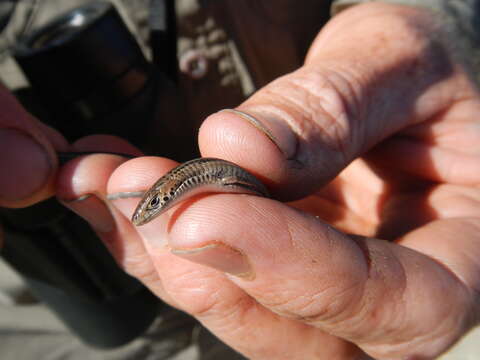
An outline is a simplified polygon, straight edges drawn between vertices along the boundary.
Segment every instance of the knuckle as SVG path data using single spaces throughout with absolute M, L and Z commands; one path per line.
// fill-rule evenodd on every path
M 134 256 L 129 256 L 122 260 L 120 265 L 125 272 L 129 275 L 136 278 L 145 283 L 154 278 L 158 278 L 158 275 L 149 258 L 145 255 L 140 255 Z
M 300 321 L 307 324 L 316 325 L 326 322 L 333 323 L 344 321 L 354 315 L 352 310 L 357 308 L 354 305 L 358 299 L 358 289 L 357 285 L 347 289 L 340 289 L 335 284 L 318 290 L 312 293 L 299 295 L 285 294 L 274 301 L 260 302 L 277 313 L 283 316 Z
M 223 302 L 226 295 L 220 286 L 213 286 L 211 283 L 212 279 L 205 273 L 194 271 L 178 273 L 174 277 L 170 277 L 163 279 L 166 292 L 177 302 L 184 311 L 197 318 L 203 318 L 212 317 L 221 312 Z
M 301 162 L 308 164 L 319 163 L 316 154 L 309 151 L 309 147 L 315 148 L 319 147 L 330 154 L 330 161 L 335 160 L 343 163 L 354 155 L 360 146 L 359 128 L 362 122 L 357 120 L 362 113 L 360 98 L 361 87 L 359 82 L 352 74 L 341 74 L 335 71 L 321 69 L 321 70 L 304 67 L 292 74 L 279 79 L 273 82 L 263 90 L 262 98 L 275 99 L 273 105 L 280 110 L 293 131 L 300 140 L 300 148 L 297 156 Z

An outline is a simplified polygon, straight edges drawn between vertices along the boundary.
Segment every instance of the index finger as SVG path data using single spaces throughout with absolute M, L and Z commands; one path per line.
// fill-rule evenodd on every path
M 380 142 L 407 127 L 427 120 L 448 109 L 461 96 L 472 97 L 476 91 L 461 66 L 455 64 L 447 46 L 442 45 L 442 31 L 432 12 L 419 8 L 375 3 L 353 7 L 333 18 L 321 32 L 313 44 L 303 67 L 274 81 L 258 91 L 238 107 L 246 116 L 228 112 L 221 112 L 211 115 L 202 125 L 199 135 L 199 144 L 203 156 L 223 158 L 232 161 L 266 179 L 275 197 L 285 200 L 293 200 L 310 193 L 327 183 L 352 161 Z M 249 116 L 255 118 L 260 127 L 248 120 Z M 263 128 L 274 136 L 274 143 Z

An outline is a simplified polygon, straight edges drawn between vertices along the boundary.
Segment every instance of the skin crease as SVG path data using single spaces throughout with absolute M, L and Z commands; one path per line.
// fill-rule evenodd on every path
M 312 45 L 304 66 L 261 89 L 238 108 L 260 119 L 278 140 L 278 147 L 256 128 L 233 113 L 215 113 L 205 121 L 198 136 L 202 155 L 227 159 L 257 175 L 280 201 L 244 195 L 214 194 L 191 199 L 142 227 L 135 228 L 128 220 L 139 200 L 125 198 L 105 207 L 95 207 L 99 217 L 88 217 L 92 205 L 70 201 L 84 194 L 95 194 L 100 204 L 108 193 L 146 189 L 176 164 L 170 159 L 143 157 L 127 161 L 114 156 L 94 155 L 69 162 L 58 175 L 57 196 L 89 221 L 127 272 L 137 277 L 165 301 L 197 317 L 211 331 L 236 350 L 253 359 L 433 359 L 445 351 L 478 321 L 480 203 L 479 93 L 458 56 L 453 56 L 439 27 L 426 10 L 394 5 L 375 3 L 356 6 L 339 14 L 323 29 Z M 106 143 L 105 138 L 95 136 L 73 145 L 76 150 L 91 150 Z M 119 143 L 108 150 L 121 152 L 123 145 Z M 108 227 L 109 215 L 116 226 Z

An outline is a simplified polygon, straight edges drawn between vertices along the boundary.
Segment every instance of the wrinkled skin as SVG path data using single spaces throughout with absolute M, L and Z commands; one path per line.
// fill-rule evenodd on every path
M 215 113 L 205 120 L 198 137 L 202 155 L 227 159 L 241 165 L 262 179 L 278 200 L 235 194 L 212 194 L 187 201 L 147 225 L 136 228 L 128 221 L 138 200 L 125 198 L 107 206 L 103 201 L 107 193 L 145 189 L 177 163 L 166 158 L 142 157 L 130 161 L 112 155 L 94 155 L 69 162 L 60 172 L 56 192 L 64 203 L 89 221 L 127 272 L 137 277 L 165 301 L 195 316 L 219 338 L 251 359 L 429 359 L 438 356 L 477 323 L 480 276 L 480 122 L 480 96 L 459 54 L 454 54 L 433 15 L 422 9 L 376 3 L 352 7 L 331 20 L 313 43 L 304 66 L 264 87 L 237 108 L 258 118 L 276 137 L 277 145 L 246 120 L 232 113 Z M 122 151 L 137 154 L 131 146 L 113 137 L 91 136 L 69 146 L 59 136 L 27 116 L 6 94 L 0 126 L 24 118 L 18 127 L 31 135 L 51 156 L 53 149 Z M 2 206 L 24 206 L 52 193 L 56 166 L 53 160 L 51 167 L 33 173 L 44 178 L 23 186 L 18 197 L 11 189 L 8 197 L 2 196 Z M 83 194 L 96 194 L 83 202 L 70 202 Z

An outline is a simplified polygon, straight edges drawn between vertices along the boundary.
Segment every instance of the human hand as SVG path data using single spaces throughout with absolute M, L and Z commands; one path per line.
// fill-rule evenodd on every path
M 67 141 L 59 132 L 40 121 L 26 111 L 9 91 L 0 84 L 0 207 L 11 208 L 21 208 L 30 206 L 54 196 L 56 191 L 55 187 L 57 174 L 59 167 L 57 152 L 68 152 L 109 151 L 116 150 L 122 153 L 140 155 L 139 151 L 122 139 L 113 136 L 97 135 L 83 138 L 70 145 Z M 3 243 L 3 234 L 0 222 L 0 249 Z
M 51 197 L 54 193 L 55 180 L 58 161 L 55 151 L 64 151 L 68 145 L 66 141 L 58 132 L 39 121 L 27 112 L 22 107 L 14 97 L 4 86 L 0 84 L 0 207 L 13 208 L 19 208 L 29 206 Z M 0 250 L 3 244 L 3 232 L 0 222 Z
M 303 68 L 266 86 L 238 108 L 256 117 L 276 137 L 276 144 L 244 118 L 224 111 L 213 115 L 204 122 L 199 137 L 202 155 L 223 158 L 237 163 L 263 179 L 277 200 L 297 200 L 288 204 L 248 195 L 214 194 L 191 199 L 145 226 L 134 228 L 129 220 L 137 201 L 132 199 L 119 200 L 94 217 L 88 204 L 77 202 L 68 204 L 89 221 L 127 271 L 137 277 L 164 300 L 193 315 L 225 342 L 251 359 L 357 359 L 369 356 L 383 359 L 432 358 L 440 354 L 477 322 L 478 313 L 480 205 L 479 125 L 480 96 L 459 56 L 453 53 L 431 14 L 424 10 L 394 5 L 372 4 L 351 8 L 333 19 L 316 38 Z M 69 164 L 61 179 L 59 196 L 68 200 L 92 192 L 102 194 L 145 189 L 176 164 L 171 160 L 146 157 L 129 161 L 98 154 Z
M 58 132 L 39 121 L 25 111 L 14 97 L 4 87 L 0 85 L 0 203 L 1 207 L 17 208 L 32 205 L 53 195 L 54 191 L 55 173 L 58 166 L 56 151 L 65 151 L 68 145 L 66 141 Z

